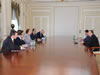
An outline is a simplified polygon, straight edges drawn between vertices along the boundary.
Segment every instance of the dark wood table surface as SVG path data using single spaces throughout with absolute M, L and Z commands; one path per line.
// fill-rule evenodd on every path
M 47 41 L 43 43 L 39 44 L 36 45 L 36 48 L 32 49 L 31 48 L 24 51 L 22 51 L 15 53 L 11 53 L 4 55 L 5 54 L 0 54 L 0 75 L 99 75 L 95 58 L 95 56 L 91 55 L 92 54 L 87 51 L 85 51 L 83 46 L 79 44 L 74 44 L 72 38 L 73 37 L 58 37 L 54 38 L 47 38 Z

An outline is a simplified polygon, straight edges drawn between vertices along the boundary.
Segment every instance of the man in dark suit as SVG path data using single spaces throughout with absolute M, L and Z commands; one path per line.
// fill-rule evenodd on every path
M 84 42 L 83 40 L 82 43 L 85 47 L 85 50 L 91 52 L 89 53 L 93 54 L 93 51 L 99 51 L 99 48 L 93 49 L 91 48 L 93 47 L 99 47 L 99 41 L 97 37 L 95 35 L 93 31 L 94 30 L 89 30 L 87 34 L 88 36 L 88 40 L 87 38 Z
M 90 29 L 89 33 L 90 39 L 89 43 L 89 47 L 95 47 L 99 47 L 99 41 L 97 37 L 95 35 L 92 29 L 91 31 Z M 97 48 L 97 49 L 92 50 L 94 51 L 99 51 L 99 49 Z
M 33 27 L 32 32 L 30 36 L 32 40 L 36 40 L 37 36 L 36 33 L 36 29 L 34 28 Z
M 21 46 L 24 44 L 25 44 L 23 34 L 23 30 L 19 30 L 17 31 L 18 35 L 18 36 L 14 41 L 16 45 Z
M 14 39 L 18 38 L 17 37 L 17 32 L 13 30 L 10 32 L 10 36 L 9 36 L 4 40 L 2 48 L 2 52 L 4 53 L 11 52 L 11 50 L 20 50 L 22 48 L 14 43 Z
M 87 36 L 83 39 L 82 44 L 86 46 L 88 46 L 89 45 L 90 37 L 88 34 L 89 32 L 89 30 L 85 30 L 85 35 Z
M 83 41 L 86 41 L 87 42 L 89 38 L 88 34 L 89 30 L 85 30 L 85 34 L 86 36 Z
M 41 42 L 43 37 L 44 37 L 44 35 L 45 31 L 43 30 L 41 30 L 41 31 L 37 33 L 37 42 Z

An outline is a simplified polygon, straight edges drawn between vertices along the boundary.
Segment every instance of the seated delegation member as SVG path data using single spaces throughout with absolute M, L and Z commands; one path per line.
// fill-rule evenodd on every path
M 91 39 L 89 42 L 89 47 L 95 47 L 99 47 L 99 41 L 97 37 L 95 35 L 92 29 L 91 31 L 90 29 L 89 34 L 89 35 Z M 92 50 L 94 51 L 99 51 L 99 49 L 97 48 L 97 49 Z
M 18 38 L 17 37 L 17 32 L 13 30 L 11 30 L 10 35 L 11 36 L 9 36 L 5 39 L 3 43 L 2 50 L 3 53 L 10 52 L 12 51 L 10 50 L 20 50 L 22 48 L 14 43 L 14 39 Z
M 83 42 L 84 45 L 89 48 L 94 47 L 99 47 L 99 43 L 98 39 L 95 35 L 93 31 L 94 30 L 89 30 L 88 35 L 90 38 L 87 42 L 88 43 Z M 99 49 L 95 49 L 92 51 L 99 51 Z
M 83 41 L 86 42 L 91 38 L 88 36 L 88 34 L 89 30 L 85 30 L 85 34 L 86 36 Z
M 85 30 L 85 35 L 87 36 L 83 39 L 81 43 L 86 46 L 88 46 L 89 41 L 88 43 L 89 39 L 90 41 L 90 36 L 88 34 L 89 30 Z
M 31 35 L 31 31 L 32 30 L 28 29 L 27 28 L 26 33 L 24 36 L 26 45 L 27 44 L 31 44 L 33 41 L 32 42 L 30 35 Z
M 23 34 L 23 30 L 19 30 L 17 31 L 18 35 L 18 36 L 14 41 L 16 45 L 21 46 L 24 44 L 25 44 Z
M 45 30 L 44 32 L 43 28 L 41 31 L 37 33 L 37 42 L 41 42 L 43 37 L 44 37 Z
M 30 36 L 32 40 L 36 40 L 37 36 L 36 33 L 36 29 L 34 28 L 33 27 L 32 32 Z

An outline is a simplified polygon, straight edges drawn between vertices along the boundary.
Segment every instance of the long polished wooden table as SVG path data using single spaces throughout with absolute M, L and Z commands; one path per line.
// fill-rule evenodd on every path
M 84 46 L 83 46 L 79 44 L 74 44 L 72 38 L 73 37 L 49 37 L 51 38 L 47 38 L 47 41 L 36 45 L 36 48 L 31 48 L 24 51 L 17 52 L 4 55 L 5 54 L 0 54 L 0 75 L 99 75 L 97 66 L 95 58 L 95 56 L 91 55 L 89 52 L 84 50 Z

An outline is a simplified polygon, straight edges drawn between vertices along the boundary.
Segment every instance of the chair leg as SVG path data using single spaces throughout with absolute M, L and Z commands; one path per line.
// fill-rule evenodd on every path
M 85 51 L 88 52 L 88 47 L 85 47 Z

